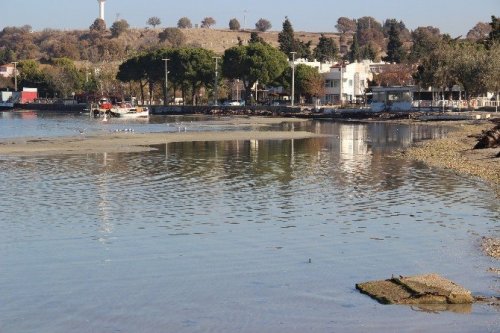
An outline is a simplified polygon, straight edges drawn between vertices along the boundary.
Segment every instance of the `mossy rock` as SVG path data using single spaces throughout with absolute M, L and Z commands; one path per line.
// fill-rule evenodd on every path
M 356 285 L 357 289 L 375 299 L 383 304 L 470 304 L 475 302 L 471 292 L 449 280 L 446 279 L 436 274 L 427 274 L 417 276 L 393 278 L 386 280 L 361 283 Z

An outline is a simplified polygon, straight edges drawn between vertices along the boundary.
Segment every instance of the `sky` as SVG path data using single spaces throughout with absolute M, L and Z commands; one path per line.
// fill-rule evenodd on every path
M 142 28 L 147 26 L 146 22 L 149 17 L 156 16 L 162 20 L 162 27 L 176 26 L 178 19 L 185 16 L 191 19 L 193 24 L 199 24 L 204 17 L 211 16 L 217 21 L 215 28 L 227 28 L 230 18 L 237 18 L 243 28 L 254 28 L 256 22 L 261 18 L 269 20 L 273 26 L 272 30 L 281 30 L 285 15 L 289 17 L 295 31 L 322 32 L 336 32 L 335 25 L 339 17 L 359 18 L 365 16 L 372 16 L 381 22 L 390 18 L 402 20 L 410 30 L 423 26 L 434 26 L 453 37 L 464 36 L 478 22 L 491 22 L 491 15 L 500 16 L 500 0 L 383 0 L 297 0 L 244 0 L 240 1 L 220 0 L 195 1 L 190 0 L 106 0 L 105 18 L 109 27 L 117 18 L 127 20 L 132 27 Z M 98 16 L 98 0 L 30 0 L 14 1 L 0 0 L 0 4 L 4 2 L 0 27 L 30 25 L 36 32 L 46 28 L 57 29 L 87 29 Z

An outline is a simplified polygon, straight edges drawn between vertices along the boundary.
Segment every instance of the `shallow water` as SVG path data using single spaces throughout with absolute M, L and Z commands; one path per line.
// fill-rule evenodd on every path
M 436 271 L 479 294 L 499 294 L 498 278 L 485 271 L 498 263 L 482 255 L 477 244 L 482 235 L 499 235 L 500 205 L 489 187 L 479 181 L 394 157 L 394 150 L 418 140 L 445 135 L 446 128 L 382 124 L 342 124 L 326 122 L 309 122 L 298 125 L 282 125 L 281 130 L 303 129 L 332 135 L 328 138 L 300 140 L 178 143 L 159 146 L 155 152 L 127 154 L 100 154 L 36 157 L 0 157 L 0 228 L 0 332 L 380 332 L 494 332 L 499 327 L 498 310 L 482 304 L 452 312 L 431 312 L 409 307 L 380 305 L 353 289 L 356 282 Z M 83 117 L 46 116 L 28 120 L 16 119 L 14 135 L 5 135 L 9 118 L 0 119 L 0 137 L 14 137 L 28 128 L 35 128 L 39 137 L 60 135 L 80 126 L 97 130 L 100 125 Z M 150 121 L 114 125 L 133 127 L 138 132 L 175 130 L 181 122 L 190 126 L 187 130 L 218 129 L 209 119 L 159 118 Z

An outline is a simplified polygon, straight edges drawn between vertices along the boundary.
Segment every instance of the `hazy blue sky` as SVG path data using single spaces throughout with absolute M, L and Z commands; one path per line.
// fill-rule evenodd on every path
M 500 16 L 500 0 L 408 0 L 346 0 L 342 1 L 330 0 L 251 0 L 234 1 L 222 0 L 196 1 L 192 0 L 106 0 L 106 20 L 109 26 L 118 16 L 125 19 L 134 27 L 145 27 L 147 18 L 157 15 L 162 21 L 162 26 L 175 26 L 179 17 L 188 16 L 194 24 L 200 22 L 205 16 L 212 16 L 217 20 L 216 28 L 227 28 L 229 20 L 235 16 L 243 26 L 246 9 L 246 28 L 253 28 L 256 21 L 260 18 L 265 18 L 272 22 L 273 30 L 280 30 L 285 16 L 289 17 L 296 31 L 334 32 L 337 18 L 343 16 L 354 18 L 371 15 L 380 21 L 390 18 L 402 19 L 411 30 L 419 26 L 432 25 L 453 36 L 464 35 L 479 21 L 490 22 L 491 15 Z M 0 29 L 6 26 L 20 26 L 29 23 L 36 31 L 46 28 L 65 29 L 87 29 L 98 15 L 98 7 L 97 0 L 23 0 L 4 3 L 0 23 Z

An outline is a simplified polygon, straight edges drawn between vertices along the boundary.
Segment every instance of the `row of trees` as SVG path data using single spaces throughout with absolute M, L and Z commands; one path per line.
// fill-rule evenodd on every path
M 255 24 L 255 28 L 257 31 L 264 32 L 272 28 L 271 22 L 267 19 L 261 18 Z M 183 17 L 178 20 L 177 24 L 177 28 L 182 29 L 189 29 L 193 28 L 192 21 L 187 17 Z M 210 28 L 216 24 L 216 20 L 212 17 L 206 17 L 201 21 L 200 28 Z M 155 16 L 148 18 L 146 23 L 154 28 L 155 28 L 161 24 L 161 19 Z M 232 18 L 229 22 L 229 30 L 241 30 L 241 25 L 238 19 Z
M 143 100 L 146 100 L 146 89 L 150 100 L 160 88 L 166 101 L 165 78 L 164 59 L 168 59 L 168 79 L 170 90 L 169 95 L 179 91 L 185 101 L 189 101 L 194 105 L 200 102 L 206 102 L 207 98 L 213 98 L 216 54 L 211 51 L 201 48 L 170 48 L 145 53 L 131 58 L 120 65 L 117 77 L 120 81 L 127 83 L 136 87 Z M 229 88 L 232 82 L 237 80 L 243 84 L 245 95 L 249 101 L 252 97 L 252 88 L 258 84 L 262 86 L 290 86 L 292 70 L 285 54 L 270 45 L 257 41 L 245 46 L 238 46 L 227 49 L 221 59 L 221 71 L 224 78 L 220 83 L 219 91 L 222 98 L 230 98 Z M 298 96 L 305 96 L 309 99 L 313 96 L 320 96 L 324 88 L 324 81 L 316 69 L 300 64 L 296 69 L 296 91 Z

